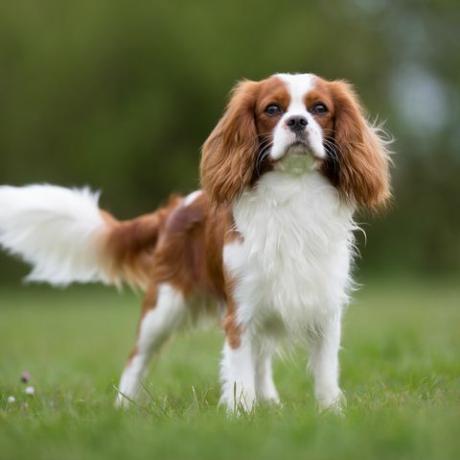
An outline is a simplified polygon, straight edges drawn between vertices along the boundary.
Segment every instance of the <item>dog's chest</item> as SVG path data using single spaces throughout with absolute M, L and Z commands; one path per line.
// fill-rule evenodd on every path
M 254 190 L 245 193 L 234 206 L 235 225 L 243 240 L 226 246 L 224 252 L 225 265 L 235 279 L 235 294 L 239 310 L 240 319 L 245 322 L 254 320 L 271 324 L 277 319 L 286 326 L 296 323 L 300 325 L 311 321 L 315 315 L 326 314 L 333 308 L 339 308 L 346 301 L 353 234 L 352 208 L 340 203 L 336 190 L 317 172 L 295 177 L 276 172 L 270 172 L 261 179 Z

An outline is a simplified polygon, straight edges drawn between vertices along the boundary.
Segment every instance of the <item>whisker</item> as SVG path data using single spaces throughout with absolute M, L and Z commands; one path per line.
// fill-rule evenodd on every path
M 261 167 L 264 161 L 268 156 L 273 143 L 270 139 L 265 140 L 267 141 L 261 143 L 261 149 L 259 150 L 256 162 L 256 170 L 257 176 L 260 176 L 261 171 Z
M 332 174 L 334 178 L 334 180 L 338 180 L 338 176 L 340 172 L 340 168 L 339 153 L 341 154 L 340 148 L 339 148 L 334 140 L 327 136 L 323 139 L 323 144 L 326 150 L 327 154 L 327 166 Z

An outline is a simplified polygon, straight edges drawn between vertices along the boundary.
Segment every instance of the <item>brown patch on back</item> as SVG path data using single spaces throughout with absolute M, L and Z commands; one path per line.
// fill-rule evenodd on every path
M 159 238 L 153 266 L 152 276 L 156 282 L 169 282 L 179 289 L 186 295 L 193 293 L 201 293 L 210 294 L 218 298 L 225 298 L 225 292 L 223 270 L 222 255 L 224 236 L 230 220 L 230 214 L 229 209 L 223 206 L 218 209 L 211 209 L 207 195 L 202 194 L 187 206 L 181 204 L 171 212 L 165 224 L 164 230 Z
M 234 229 L 233 219 L 229 208 L 222 206 L 215 208 L 211 207 L 207 196 L 203 193 L 187 206 L 180 204 L 171 212 L 166 221 L 162 232 L 158 241 L 152 268 L 152 278 L 155 285 L 164 282 L 171 284 L 189 298 L 197 294 L 199 298 L 211 297 L 222 303 L 226 303 L 226 312 L 223 326 L 230 346 L 237 348 L 240 343 L 240 329 L 236 321 L 236 307 L 233 297 L 233 279 L 225 272 L 223 264 L 223 246 L 242 237 Z M 149 301 L 143 305 L 152 305 Z
M 146 313 L 156 306 L 158 285 L 164 282 L 172 285 L 186 297 L 212 298 L 227 305 L 226 317 L 223 324 L 229 342 L 232 347 L 240 346 L 240 329 L 236 323 L 236 306 L 233 299 L 233 280 L 224 272 L 223 261 L 223 248 L 225 244 L 242 237 L 234 229 L 234 224 L 230 210 L 227 206 L 211 207 L 207 196 L 204 192 L 191 203 L 185 206 L 184 200 L 178 197 L 171 198 L 167 205 L 155 212 L 126 222 L 116 221 L 110 214 L 104 213 L 104 219 L 109 223 L 110 229 L 107 234 L 104 249 L 107 265 L 117 280 L 126 277 L 147 288 L 143 304 L 138 330 Z M 130 358 L 136 354 L 135 348 Z

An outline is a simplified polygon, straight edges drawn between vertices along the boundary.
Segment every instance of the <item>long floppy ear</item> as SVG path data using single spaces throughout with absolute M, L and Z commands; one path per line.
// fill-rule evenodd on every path
M 257 94 L 258 82 L 244 81 L 237 84 L 233 90 L 230 101 L 224 114 L 204 144 L 202 154 L 200 169 L 202 186 L 213 204 L 217 205 L 231 202 L 250 184 L 253 174 L 257 154 L 258 142 L 254 111 Z
M 359 206 L 371 209 L 376 209 L 385 205 L 391 196 L 390 187 L 389 165 L 390 161 L 389 154 L 387 147 L 388 142 L 381 137 L 378 129 L 369 124 L 364 115 L 363 110 L 351 85 L 342 81 L 336 81 L 330 83 L 334 100 L 335 109 L 334 140 L 338 165 L 336 169 L 336 180 L 338 189 L 348 199 L 353 201 Z

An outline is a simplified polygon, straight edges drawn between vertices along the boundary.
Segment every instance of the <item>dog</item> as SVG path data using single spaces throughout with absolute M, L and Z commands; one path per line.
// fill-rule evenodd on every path
M 98 206 L 98 195 L 87 188 L 71 189 L 50 185 L 0 186 L 0 243 L 7 251 L 20 256 L 34 267 L 27 280 L 62 286 L 75 282 L 99 282 L 118 285 L 124 282 L 141 287 L 145 292 L 136 341 L 121 378 L 116 404 L 123 407 L 139 397 L 141 382 L 151 358 L 174 331 L 180 329 L 188 320 L 213 311 L 219 315 L 226 336 L 220 366 L 221 402 L 230 411 L 251 411 L 258 402 L 280 403 L 272 373 L 272 358 L 284 344 L 299 342 L 309 347 L 316 401 L 321 409 L 340 410 L 343 398 L 339 385 L 339 354 L 342 313 L 349 300 L 352 283 L 351 271 L 354 255 L 355 212 L 360 209 L 375 210 L 385 206 L 391 197 L 388 146 L 379 129 L 368 122 L 352 86 L 345 81 L 329 81 L 312 74 L 276 74 L 260 81 L 241 81 L 234 88 L 224 114 L 204 143 L 200 168 L 202 189 L 183 197 L 174 196 L 155 212 L 126 221 L 119 221 Z

